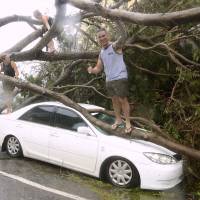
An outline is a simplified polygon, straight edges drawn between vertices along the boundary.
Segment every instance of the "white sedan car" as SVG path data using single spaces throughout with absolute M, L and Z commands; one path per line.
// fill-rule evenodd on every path
M 138 186 L 144 189 L 148 189 L 161 190 L 170 188 L 181 182 L 183 172 L 182 168 L 183 164 L 181 156 L 165 148 L 152 143 L 141 140 L 127 139 L 108 134 L 88 121 L 83 115 L 76 110 L 66 106 L 58 102 L 44 102 L 27 106 L 16 111 L 11 114 L 0 115 L 0 146 L 2 151 L 6 151 L 12 157 L 24 156 L 36 159 L 64 167 L 107 180 L 113 184 L 120 187 L 127 187 Z M 105 122 L 112 124 L 114 121 L 113 117 L 100 113 L 92 113 L 93 116 Z M 89 110 L 101 108 L 93 105 L 79 104 Z

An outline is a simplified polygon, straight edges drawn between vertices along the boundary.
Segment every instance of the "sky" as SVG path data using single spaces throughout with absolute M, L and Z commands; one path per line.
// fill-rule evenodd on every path
M 0 19 L 10 16 L 15 15 L 20 15 L 33 17 L 33 11 L 37 9 L 41 11 L 44 14 L 54 17 L 56 13 L 55 5 L 54 7 L 55 0 L 0 0 L 1 9 L 0 12 Z M 18 42 L 34 31 L 27 23 L 23 22 L 15 22 L 6 25 L 2 27 L 0 27 L 0 53 L 4 52 L 6 50 L 12 47 Z M 32 75 L 36 74 L 34 67 L 34 62 L 18 62 L 15 64 L 17 64 L 20 74 L 20 78 L 24 79 L 23 73 L 27 74 Z M 74 13 L 78 11 L 79 10 L 67 5 L 67 14 L 69 15 Z M 2 93 L 2 84 L 0 80 L 0 103 L 1 105 Z M 29 47 L 34 45 L 33 44 L 29 46 L 25 49 L 31 48 Z
M 0 0 L 1 5 L 0 18 L 0 19 L 8 16 L 17 15 L 29 16 L 33 18 L 33 12 L 34 10 L 38 9 L 44 14 L 54 17 L 56 13 L 55 5 L 54 7 L 55 0 Z M 18 42 L 34 31 L 27 23 L 23 22 L 15 22 L 6 25 L 2 27 L 0 27 L 0 53 L 10 48 L 16 44 Z M 20 72 L 26 73 L 33 74 L 34 72 L 30 66 L 30 61 L 28 64 L 24 62 L 22 63 L 17 63 Z M 67 13 L 71 14 L 78 11 L 78 10 L 71 6 L 67 6 Z M 31 44 L 31 45 L 25 48 L 26 50 L 35 44 Z M 20 73 L 20 74 L 22 78 L 22 73 Z M 1 87 L 1 82 L 0 84 L 0 89 Z
M 33 11 L 37 9 L 39 9 L 41 12 L 51 16 L 55 16 L 56 10 L 54 4 L 55 0 L 0 0 L 1 5 L 0 18 L 5 18 L 3 17 L 11 16 L 15 14 L 20 15 L 29 16 L 33 17 Z M 23 22 L 18 22 L 14 23 L 11 23 L 5 26 L 1 27 L 0 28 L 0 52 L 2 52 L 8 49 L 13 46 L 19 41 L 25 37 L 29 34 L 33 32 L 33 30 L 27 23 Z M 75 9 L 70 6 L 71 7 L 67 7 L 67 11 L 71 13 Z
M 4 0 L 0 0 L 1 4 L 0 18 L 5 18 L 3 17 L 11 16 L 15 14 L 20 15 L 29 16 L 33 17 L 32 14 L 34 10 L 39 9 L 42 13 L 46 13 L 49 15 L 54 16 L 55 14 L 54 0 Z M 17 23 L 11 23 L 5 26 L 1 27 L 0 28 L 0 52 L 1 52 L 11 47 L 30 33 L 34 31 L 33 30 L 27 23 L 21 22 L 20 23 L 16 22 Z

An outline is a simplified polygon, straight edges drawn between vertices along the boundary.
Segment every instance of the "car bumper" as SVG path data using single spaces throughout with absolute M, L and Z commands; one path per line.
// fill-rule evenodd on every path
M 146 166 L 148 165 L 143 166 L 145 167 L 143 172 L 138 172 L 140 173 L 141 183 L 141 188 L 144 189 L 163 190 L 169 189 L 175 186 L 182 181 L 183 177 L 183 162 L 181 161 L 177 162 L 179 163 L 169 165 L 153 164 Z

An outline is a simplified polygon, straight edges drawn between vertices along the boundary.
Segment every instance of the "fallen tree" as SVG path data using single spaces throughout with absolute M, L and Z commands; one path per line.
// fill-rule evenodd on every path
M 0 80 L 5 80 L 9 82 L 14 84 L 17 87 L 22 89 L 26 89 L 38 94 L 46 96 L 55 100 L 61 102 L 65 105 L 73 108 L 77 110 L 83 114 L 87 119 L 96 125 L 99 126 L 109 133 L 117 135 L 123 137 L 130 137 L 125 134 L 124 135 L 124 130 L 117 129 L 116 131 L 113 131 L 109 125 L 99 120 L 98 120 L 88 113 L 88 111 L 84 108 L 80 106 L 64 95 L 52 91 L 27 82 L 20 81 L 10 77 L 0 74 Z M 165 147 L 171 149 L 171 150 L 186 156 L 200 160 L 200 151 L 194 149 L 175 142 L 166 138 L 168 137 L 163 137 L 164 133 L 157 127 L 155 125 L 153 126 L 151 122 L 148 122 L 149 126 L 151 126 L 152 130 L 153 131 L 143 131 L 135 129 L 131 132 L 130 138 L 136 138 L 146 140 Z M 134 120 L 137 120 L 144 123 L 144 120 L 138 119 L 139 118 L 134 118 Z M 158 134 L 160 134 L 161 132 L 162 136 Z

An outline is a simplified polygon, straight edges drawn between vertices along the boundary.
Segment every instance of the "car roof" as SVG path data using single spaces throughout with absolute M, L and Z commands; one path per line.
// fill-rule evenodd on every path
M 67 106 L 60 102 L 56 101 L 48 101 L 46 102 L 42 102 L 31 104 L 32 106 L 35 105 L 47 105 L 60 106 L 65 107 L 69 107 L 71 106 Z M 90 104 L 82 103 L 78 103 L 80 106 L 88 110 L 99 109 L 106 110 L 102 107 Z
M 68 108 L 70 108 L 70 107 L 71 106 L 67 106 L 60 102 L 56 101 L 46 101 L 48 102 L 43 102 L 35 103 L 28 105 L 13 112 L 9 114 L 5 114 L 4 117 L 11 119 L 16 119 L 24 113 L 30 109 L 36 106 L 43 105 L 47 105 L 58 106 Z M 103 107 L 98 106 L 90 104 L 81 103 L 77 103 L 81 106 L 89 111 L 92 110 L 98 109 L 105 110 Z M 71 108 L 71 109 L 75 109 L 73 108 Z
M 100 109 L 105 110 L 105 108 L 98 106 L 90 104 L 80 103 L 79 104 L 80 106 L 88 110 L 96 109 Z

